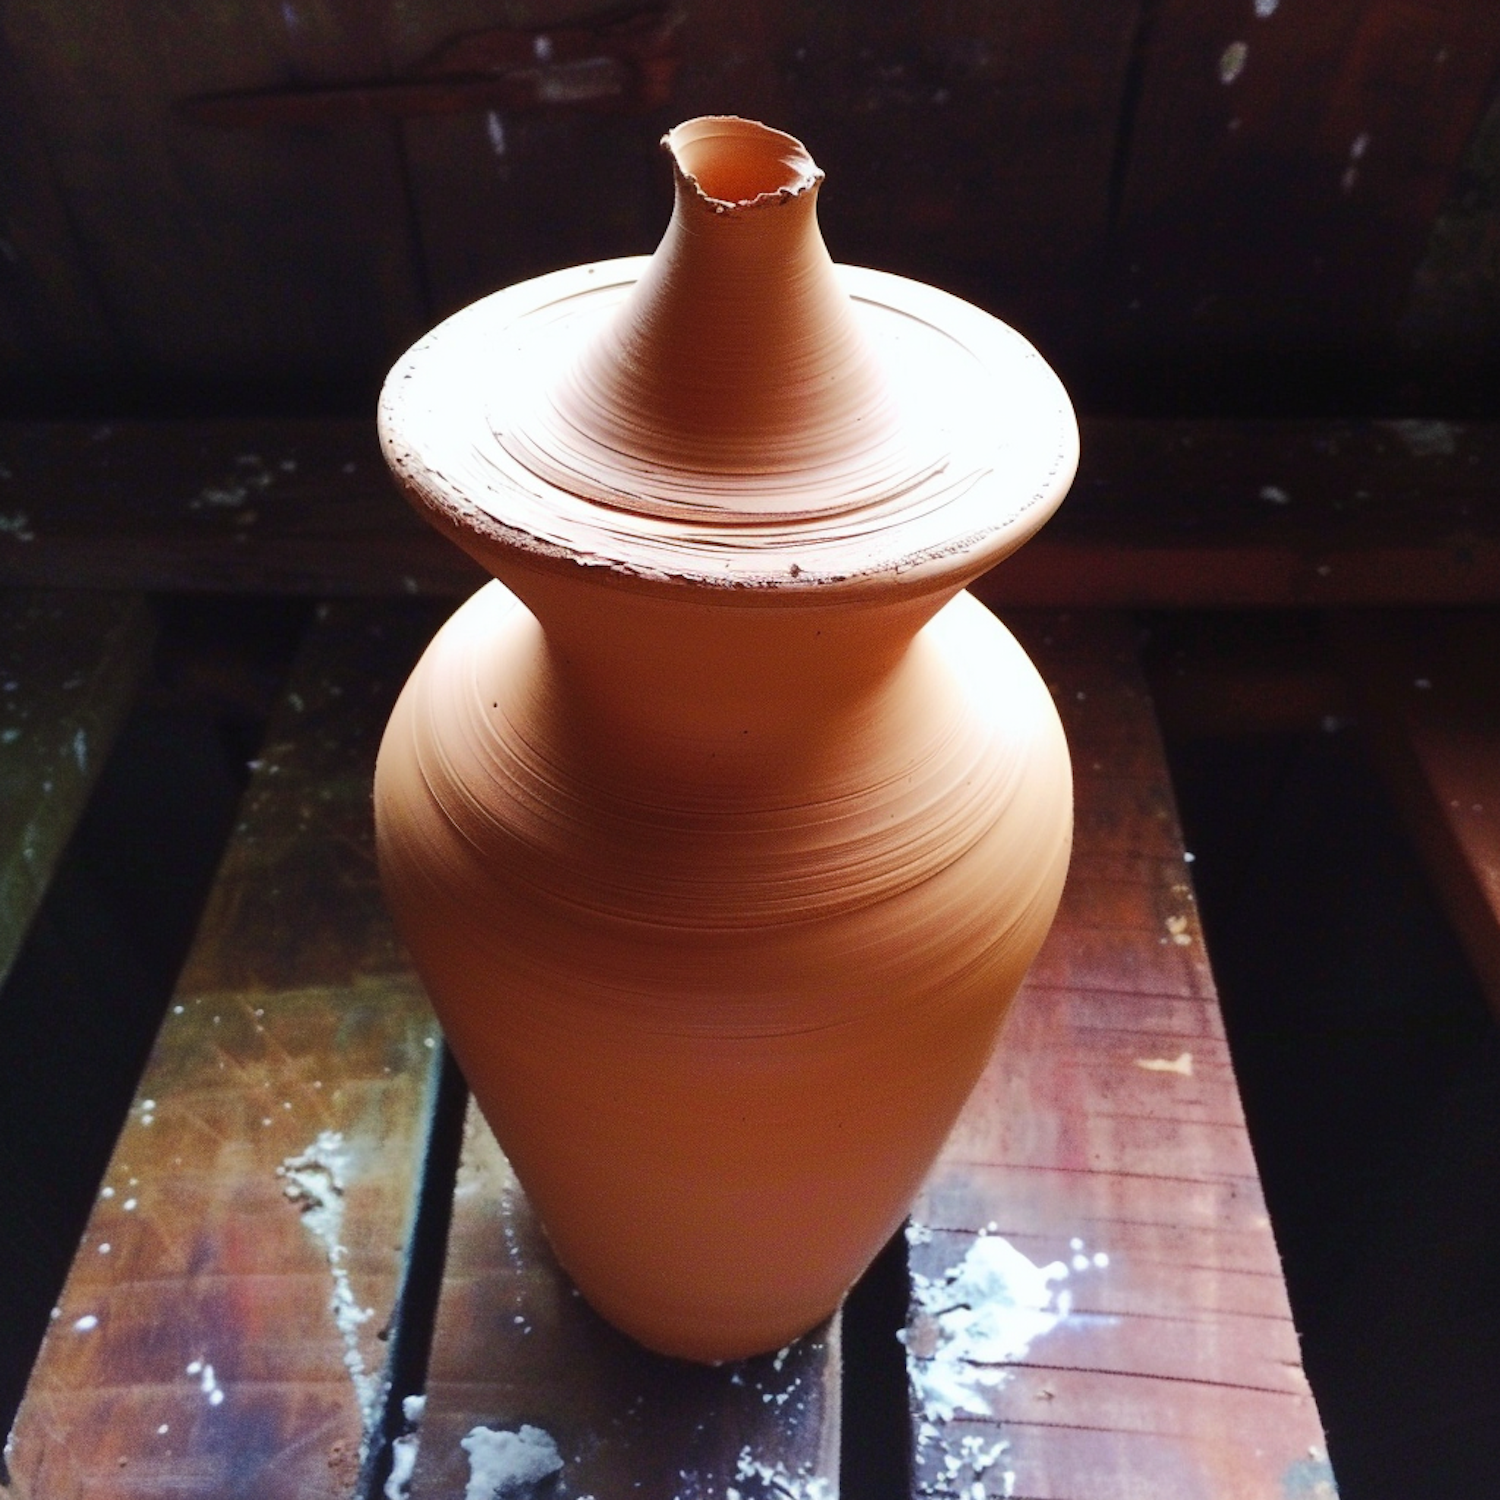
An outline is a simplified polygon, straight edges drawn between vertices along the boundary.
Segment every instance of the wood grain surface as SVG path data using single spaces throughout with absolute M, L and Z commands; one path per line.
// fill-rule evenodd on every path
M 1409 829 L 1492 1006 L 1500 1014 L 1500 614 L 1487 610 L 1358 614 L 1338 619 L 1335 638 L 1359 693 L 1360 714 Z
M 679 117 L 679 107 L 606 116 L 568 105 L 564 99 L 551 107 L 516 112 L 498 108 L 407 120 L 401 127 L 412 215 L 436 314 L 443 317 L 504 285 L 572 264 L 623 255 L 650 253 L 664 230 L 670 209 L 670 173 L 656 143 Z M 392 7 L 392 51 L 397 70 L 409 70 L 445 42 L 503 19 L 485 0 L 446 0 L 419 7 Z M 648 9 L 646 4 L 579 5 L 568 0 L 535 0 L 508 13 L 545 38 L 550 27 L 591 25 Z
M 1500 601 L 1500 425 L 1438 422 L 1215 422 L 1084 419 L 1079 476 L 1057 515 L 1035 539 L 976 584 L 978 596 L 1000 606 L 1179 607 L 1468 604 Z M 80 424 L 0 423 L 0 462 L 8 473 L 0 512 L 20 519 L 28 539 L 0 531 L 0 585 L 278 592 L 307 595 L 468 595 L 484 578 L 474 563 L 422 524 L 397 497 L 380 458 L 371 422 L 306 420 Z
M 1317 6 L 1224 0 L 1165 0 L 1152 11 L 1140 59 L 1141 84 L 1123 180 L 1112 271 L 1115 327 L 1137 355 L 1180 366 L 1179 409 L 1191 403 L 1194 377 L 1274 403 L 1285 386 L 1317 381 L 1337 366 L 1346 389 L 1362 379 L 1355 361 L 1367 357 L 1366 380 L 1379 381 L 1379 356 L 1390 362 L 1399 355 L 1395 330 L 1431 231 L 1490 97 L 1500 60 L 1500 26 L 1487 0 L 1334 0 Z
M 360 1476 L 367 1434 L 384 1411 L 391 1316 L 400 1299 L 441 1053 L 435 1023 L 379 906 L 369 826 L 369 783 L 374 750 L 396 689 L 436 622 L 430 606 L 322 609 L 272 723 L 197 939 L 111 1162 L 10 1439 L 10 1494 L 35 1500 L 145 1496 L 348 1498 Z
M 823 218 L 836 257 L 930 280 L 1013 319 L 1100 408 L 1142 412 L 1396 410 L 1409 393 L 1453 392 L 1467 410 L 1489 410 L 1468 332 L 1431 308 L 1479 306 L 1493 278 L 1484 208 L 1472 237 L 1444 233 L 1494 171 L 1462 177 L 1465 152 L 1494 96 L 1500 32 L 1490 0 L 1055 0 L 1051 5 L 878 7 L 872 0 L 701 0 L 673 9 L 680 61 L 663 106 L 603 118 L 588 74 L 559 71 L 512 109 L 477 91 L 466 113 L 398 121 L 366 112 L 265 115 L 233 131 L 195 122 L 185 104 L 204 95 L 380 88 L 479 30 L 601 26 L 647 6 L 600 0 L 429 0 L 222 0 L 208 17 L 165 0 L 5 1 L 0 20 L 0 381 L 32 410 L 220 410 L 254 399 L 280 410 L 352 409 L 424 321 L 518 278 L 600 256 L 649 252 L 665 225 L 670 182 L 654 146 L 662 131 L 697 112 L 743 112 L 801 135 L 829 176 Z M 1467 350 L 1467 377 L 1455 383 L 1444 356 Z
M 0 375 L 22 376 L 32 391 L 60 376 L 98 375 L 117 365 L 119 353 L 100 297 L 85 264 L 51 165 L 32 99 L 24 83 L 21 69 L 0 27 L 0 227 L 0 258 L 6 269 L 0 276 Z
M 915 1206 L 908 1234 L 914 1294 L 906 1344 L 913 1383 L 913 1449 L 918 1493 L 1042 1500 L 1242 1500 L 1335 1494 L 1316 1410 L 1303 1373 L 1275 1246 L 1246 1133 L 1162 755 L 1128 620 L 1106 614 L 1024 619 L 1018 633 L 1053 688 L 1074 753 L 1078 816 L 1073 867 L 1061 914 L 1008 1020 L 997 1054 Z
M 0 983 L 9 970 L 149 664 L 157 627 L 143 595 L 9 590 L 0 594 Z
M 732 1489 L 748 1500 L 832 1500 L 837 1492 L 839 1428 L 839 1331 L 837 1318 L 778 1354 L 712 1368 L 650 1354 L 600 1320 L 577 1295 L 550 1253 L 540 1225 L 481 1116 L 471 1106 L 455 1194 L 442 1296 L 431 1353 L 412 1500 L 457 1500 L 470 1480 L 469 1455 L 460 1444 L 477 1427 L 512 1433 L 529 1424 L 550 1435 L 564 1464 L 557 1479 L 560 1494 L 603 1497 L 638 1494 L 692 1500 L 720 1500 Z
M 252 1 L 216 6 L 212 18 L 155 0 L 123 5 L 95 0 L 66 8 L 15 0 L 0 9 L 0 30 L 66 217 L 114 338 L 119 367 L 138 380 L 247 388 L 288 379 L 331 387 L 350 379 L 368 386 L 427 321 L 395 130 L 385 122 L 362 121 L 312 132 L 229 133 L 196 127 L 173 110 L 176 101 L 203 92 L 299 79 L 324 82 L 386 74 L 379 8 L 336 0 Z

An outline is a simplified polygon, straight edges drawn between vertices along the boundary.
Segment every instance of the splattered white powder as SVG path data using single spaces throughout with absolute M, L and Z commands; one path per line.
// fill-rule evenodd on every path
M 961 1433 L 953 1423 L 955 1415 L 992 1417 L 989 1394 L 1009 1377 L 1005 1367 L 1024 1359 L 1032 1344 L 1069 1318 L 1072 1293 L 1053 1284 L 1069 1279 L 1070 1266 L 1061 1260 L 1038 1266 L 989 1226 L 973 1241 L 963 1259 L 938 1279 L 912 1273 L 913 1298 L 924 1317 L 908 1344 L 907 1363 L 910 1384 L 922 1416 L 917 1435 L 918 1455 L 933 1447 L 945 1483 L 966 1500 L 984 1500 L 992 1492 L 983 1476 L 1000 1460 L 1008 1444 Z M 1102 1251 L 1090 1256 L 1081 1237 L 1070 1241 L 1073 1270 L 1105 1269 L 1110 1259 Z M 907 1228 L 908 1243 L 914 1246 L 932 1242 L 931 1231 L 915 1223 Z M 1013 1493 L 1015 1473 L 1003 1469 L 998 1476 L 1001 1496 Z M 912 1343 L 928 1344 L 931 1352 L 918 1353 Z
M 953 1450 L 945 1453 L 942 1467 L 945 1478 L 957 1487 L 964 1500 L 986 1500 L 986 1487 L 981 1477 L 1009 1450 L 1009 1443 L 1002 1438 L 987 1446 L 984 1439 L 976 1435 L 967 1435 L 958 1441 Z M 1002 1479 L 1004 1495 L 1010 1495 L 1013 1489 L 1014 1475 L 1007 1470 Z
M 746 1445 L 741 1451 L 737 1459 L 736 1478 L 742 1481 L 756 1479 L 769 1493 L 786 1500 L 836 1500 L 836 1489 L 827 1477 L 813 1474 L 805 1468 L 792 1475 L 780 1461 L 768 1464 L 755 1458 L 750 1448 Z M 726 1496 L 734 1497 L 739 1493 L 732 1488 L 726 1490 Z
M 217 1406 L 223 1403 L 225 1397 L 223 1389 L 218 1384 L 213 1365 L 202 1360 L 195 1359 L 186 1366 L 186 1373 L 199 1379 L 200 1387 L 211 1406 Z
M 419 1448 L 419 1438 L 415 1435 L 404 1435 L 394 1439 L 392 1443 L 392 1466 L 383 1491 L 386 1500 L 407 1500 L 409 1485 L 412 1477 Z
M 962 1261 L 937 1281 L 913 1272 L 913 1297 L 933 1326 L 937 1342 L 930 1356 L 908 1355 L 909 1375 L 929 1423 L 950 1421 L 956 1412 L 988 1417 L 991 1409 L 983 1389 L 996 1387 L 1006 1377 L 1000 1366 L 1020 1360 L 1036 1339 L 1051 1331 L 1071 1310 L 1070 1292 L 1053 1290 L 1052 1283 L 1068 1278 L 1068 1266 L 1059 1260 L 1039 1267 L 999 1235 L 980 1234 Z
M 1193 1054 L 1184 1050 L 1173 1059 L 1161 1058 L 1135 1058 L 1135 1066 L 1145 1071 L 1166 1074 L 1173 1074 L 1191 1078 L 1193 1074 Z
M 284 1194 L 302 1209 L 303 1224 L 324 1250 L 334 1280 L 329 1305 L 344 1345 L 344 1363 L 349 1372 L 364 1420 L 366 1438 L 361 1447 L 361 1459 L 366 1451 L 368 1435 L 378 1414 L 382 1393 L 379 1377 L 367 1371 L 359 1343 L 359 1328 L 374 1316 L 374 1310 L 360 1306 L 353 1293 L 346 1263 L 348 1252 L 342 1238 L 347 1159 L 342 1132 L 324 1131 L 303 1152 L 287 1157 L 277 1169 L 277 1175 L 285 1179 Z
M 401 1402 L 402 1415 L 410 1431 L 394 1439 L 391 1448 L 391 1470 L 383 1489 L 385 1500 L 408 1500 L 408 1489 L 413 1473 L 420 1445 L 420 1438 L 416 1431 L 425 1413 L 425 1395 L 406 1395 Z
M 1218 65 L 1218 73 L 1220 80 L 1225 86 L 1232 85 L 1243 73 L 1248 57 L 1248 45 L 1242 41 L 1233 41 L 1226 47 L 1220 57 Z
M 1412 456 L 1417 458 L 1451 456 L 1457 452 L 1459 436 L 1462 429 L 1446 421 L 1414 419 L 1404 419 L 1379 424 L 1395 434 Z
M 469 1456 L 470 1478 L 465 1491 L 465 1500 L 499 1500 L 562 1470 L 563 1462 L 553 1438 L 546 1431 L 530 1425 L 522 1425 L 518 1431 L 497 1430 L 482 1426 L 474 1427 L 459 1443 Z

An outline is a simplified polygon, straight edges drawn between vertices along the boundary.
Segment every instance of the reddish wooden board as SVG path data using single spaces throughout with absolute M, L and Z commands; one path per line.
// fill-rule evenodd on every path
M 558 1493 L 582 1496 L 673 1496 L 680 1500 L 719 1500 L 736 1490 L 744 1500 L 835 1500 L 838 1483 L 839 1407 L 839 1333 L 838 1318 L 779 1353 L 712 1369 L 650 1354 L 605 1324 L 582 1301 L 558 1267 L 514 1174 L 477 1111 L 471 1107 L 455 1194 L 447 1264 L 431 1358 L 411 1500 L 454 1500 L 465 1492 L 471 1473 L 463 1441 L 477 1426 L 514 1434 L 528 1425 L 548 1434 L 562 1462 Z
M 17 590 L 0 595 L 0 982 L 7 974 L 149 664 L 156 633 L 155 620 L 143 596 Z
M 374 750 L 395 690 L 436 622 L 431 608 L 323 608 L 274 717 L 196 941 L 103 1183 L 8 1445 L 11 1494 L 27 1500 L 89 1500 L 160 1495 L 348 1500 L 359 1476 L 365 1435 L 385 1402 L 388 1325 L 401 1293 L 440 1056 L 435 1023 L 380 906 L 370 839 L 369 786 Z
M 914 1286 L 907 1345 L 912 1382 L 915 1480 L 918 1493 L 1042 1500 L 1259 1500 L 1284 1494 L 1333 1496 L 1333 1485 L 1236 1089 L 1166 770 L 1128 619 L 1084 614 L 1025 621 L 1018 633 L 1052 687 L 1070 738 L 1078 796 L 1074 862 L 1059 918 L 1010 1015 L 997 1053 L 914 1208 L 908 1235 Z
M 1070 497 L 1039 536 L 979 582 L 975 592 L 996 604 L 1134 607 L 1314 606 L 1500 602 L 1500 499 L 1492 479 L 1500 463 L 1500 425 L 1433 422 L 1209 422 L 1085 419 L 1081 470 Z M 483 578 L 476 566 L 418 520 L 396 496 L 379 456 L 372 424 L 361 421 L 202 422 L 198 423 L 0 424 L 0 514 L 20 519 L 28 540 L 0 531 L 0 584 L 363 595 L 468 594 Z
M 1380 755 L 1386 777 L 1493 1008 L 1500 1014 L 1500 616 L 1493 611 L 1431 612 L 1351 616 L 1339 619 L 1336 636 L 1360 693 L 1361 717 Z

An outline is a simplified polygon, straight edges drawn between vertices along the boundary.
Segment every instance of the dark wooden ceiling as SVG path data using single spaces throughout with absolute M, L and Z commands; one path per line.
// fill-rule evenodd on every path
M 828 173 L 822 215 L 834 257 L 915 275 L 970 297 L 1021 327 L 1058 366 L 1086 410 L 1131 413 L 1494 415 L 1500 371 L 1500 6 L 1478 0 L 958 0 L 882 8 L 870 0 L 682 0 L 649 81 L 618 51 L 618 9 L 566 0 L 0 0 L 0 402 L 19 415 L 364 410 L 393 356 L 435 319 L 499 285 L 568 263 L 651 249 L 666 218 L 669 182 L 655 145 L 664 127 L 697 112 L 744 112 L 800 134 Z M 184 105 L 206 94 L 280 90 L 223 126 Z M 339 90 L 307 122 L 306 90 Z M 433 100 L 435 55 L 448 94 Z

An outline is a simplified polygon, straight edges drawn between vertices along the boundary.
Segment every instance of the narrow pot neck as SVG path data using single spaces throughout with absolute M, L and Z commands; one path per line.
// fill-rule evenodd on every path
M 851 722 L 879 713 L 879 702 L 921 628 L 953 592 L 863 604 L 742 604 L 710 599 L 699 605 L 531 572 L 507 579 L 540 621 L 551 666 L 571 719 L 627 777 L 706 787 L 740 782 L 751 764 L 758 779 L 772 778 L 777 761 L 799 765 L 820 740 L 837 745 Z
M 652 514 L 688 513 L 695 506 L 653 495 L 650 476 L 632 501 L 627 484 L 609 471 L 612 454 L 676 477 L 699 475 L 709 494 L 698 508 L 723 521 L 759 519 L 772 502 L 756 498 L 755 483 L 786 475 L 798 490 L 797 513 L 811 515 L 848 508 L 851 473 L 860 474 L 896 438 L 900 414 L 823 242 L 815 214 L 821 173 L 797 141 L 750 121 L 712 116 L 680 127 L 663 140 L 675 164 L 676 204 L 664 240 L 620 312 L 554 388 L 550 402 L 563 421 L 553 436 L 537 434 L 557 465 L 581 475 L 585 491 L 608 492 L 611 504 Z M 743 495 L 732 488 L 735 480 L 747 481 Z

